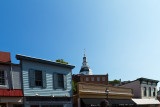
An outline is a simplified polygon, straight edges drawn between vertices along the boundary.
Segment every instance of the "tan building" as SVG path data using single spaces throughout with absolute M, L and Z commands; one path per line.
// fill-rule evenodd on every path
M 109 102 L 109 106 L 113 106 L 112 107 L 116 106 L 116 107 L 120 106 L 124 106 L 131 107 L 135 105 L 135 104 L 131 99 L 133 96 L 131 88 L 127 88 L 119 87 L 109 86 L 101 84 L 97 84 L 89 83 L 79 82 L 77 85 L 77 94 L 78 95 L 74 96 L 74 106 L 77 107 L 92 107 L 92 106 L 96 107 L 100 107 L 103 101 L 104 102 L 108 104 L 107 102 Z M 105 91 L 106 91 L 106 87 L 108 91 L 108 95 Z

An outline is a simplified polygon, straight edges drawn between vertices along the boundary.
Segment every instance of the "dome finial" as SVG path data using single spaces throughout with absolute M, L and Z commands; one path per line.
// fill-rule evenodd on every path
M 85 47 L 84 49 L 84 58 L 85 56 Z

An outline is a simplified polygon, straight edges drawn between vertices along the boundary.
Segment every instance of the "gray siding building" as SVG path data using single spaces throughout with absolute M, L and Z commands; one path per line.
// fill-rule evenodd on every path
M 74 67 L 74 66 L 66 64 L 63 64 L 51 61 L 36 58 L 20 55 L 16 55 L 16 58 L 19 60 L 22 67 L 22 79 L 23 85 L 24 101 L 25 107 L 72 107 L 72 70 Z

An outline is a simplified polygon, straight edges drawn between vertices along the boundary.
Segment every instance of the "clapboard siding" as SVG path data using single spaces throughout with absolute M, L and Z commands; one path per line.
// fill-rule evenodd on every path
M 63 97 L 67 95 L 68 97 L 72 97 L 72 76 L 71 69 L 63 67 L 56 66 L 52 65 L 46 64 L 35 62 L 28 61 L 24 60 L 22 60 L 22 70 L 23 84 L 23 88 L 24 96 L 35 96 L 37 94 L 40 96 L 49 96 L 53 95 L 58 97 Z M 35 88 L 37 87 L 32 88 L 30 87 L 29 72 L 30 69 L 39 70 L 45 71 L 46 73 L 46 88 Z M 54 89 L 53 84 L 54 84 L 53 81 L 53 74 L 54 72 L 63 74 L 67 76 L 67 88 L 66 90 L 62 89 Z
M 12 85 L 13 83 L 13 89 L 22 89 L 21 86 L 21 67 L 19 65 L 13 64 L 12 65 L 10 64 L 8 65 L 0 65 L 0 69 L 4 70 L 5 72 L 5 85 L 0 85 L 0 89 L 11 89 L 12 87 L 11 83 Z
M 12 65 L 12 76 L 13 80 L 12 78 L 13 82 L 13 89 L 22 89 L 21 82 L 21 67 L 17 65 Z

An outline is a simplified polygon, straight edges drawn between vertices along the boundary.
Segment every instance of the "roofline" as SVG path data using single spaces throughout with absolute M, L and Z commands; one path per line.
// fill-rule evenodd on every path
M 144 81 L 155 82 L 159 83 L 158 82 L 160 81 L 151 79 L 145 78 L 141 78 L 143 77 L 136 79 L 142 81 L 140 80 Z
M 75 66 L 67 64 L 64 64 L 52 61 L 38 58 L 28 56 L 17 54 L 16 55 L 16 59 L 19 60 L 25 60 L 37 62 L 49 64 L 58 66 L 65 67 L 72 69 L 76 67 Z
M 158 83 L 160 81 L 151 79 L 144 78 L 140 77 L 142 78 L 137 78 L 137 79 L 124 84 L 124 85 L 132 83 L 136 81 L 146 81 Z M 122 86 L 123 86 L 123 85 L 122 84 Z

